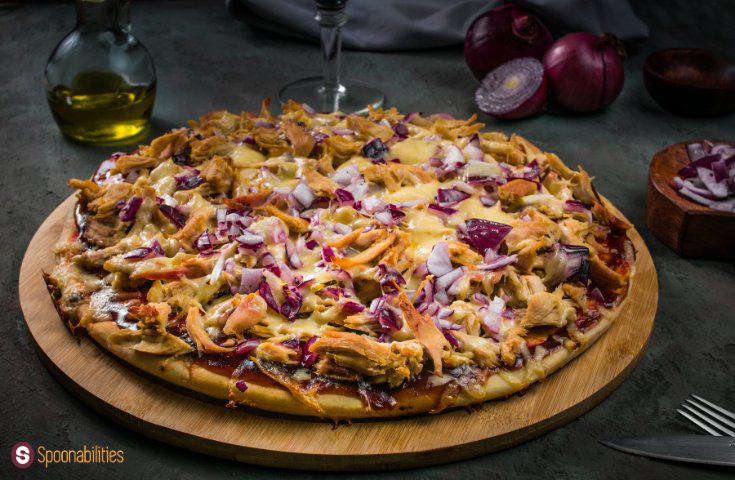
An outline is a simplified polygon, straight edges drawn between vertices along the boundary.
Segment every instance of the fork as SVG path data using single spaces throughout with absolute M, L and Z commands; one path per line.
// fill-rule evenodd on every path
M 682 408 L 675 410 L 680 414 L 713 436 L 721 436 L 726 435 L 735 437 L 735 413 L 731 412 L 696 395 L 691 394 L 681 405 Z

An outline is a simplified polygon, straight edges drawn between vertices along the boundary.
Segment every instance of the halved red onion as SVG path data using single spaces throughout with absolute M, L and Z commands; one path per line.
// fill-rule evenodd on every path
M 512 60 L 503 64 L 487 74 L 475 94 L 475 100 L 479 108 L 486 113 L 502 119 L 517 119 L 529 117 L 541 111 L 546 104 L 548 96 L 548 85 L 543 65 L 536 58 L 525 57 Z
M 440 277 L 450 272 L 453 268 L 449 255 L 447 242 L 439 242 L 434 245 L 431 251 L 426 262 L 429 273 L 437 277 Z

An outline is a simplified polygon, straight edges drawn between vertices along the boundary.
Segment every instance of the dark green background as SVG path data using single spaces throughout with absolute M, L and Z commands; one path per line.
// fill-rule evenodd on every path
M 559 429 L 523 445 L 485 457 L 432 468 L 390 473 L 347 474 L 354 478 L 490 479 L 495 478 L 649 478 L 653 479 L 733 477 L 733 470 L 711 469 L 654 461 L 613 451 L 597 443 L 600 438 L 645 434 L 697 432 L 673 411 L 690 392 L 735 409 L 735 266 L 729 262 L 682 260 L 651 236 L 644 223 L 644 208 L 648 162 L 656 151 L 673 142 L 703 137 L 735 139 L 735 117 L 703 120 L 681 119 L 665 113 L 648 97 L 642 84 L 641 65 L 648 52 L 669 46 L 700 46 L 735 56 L 735 4 L 723 1 L 636 1 L 633 7 L 651 28 L 651 39 L 632 53 L 626 64 L 626 83 L 623 93 L 608 111 L 590 116 L 567 117 L 548 114 L 526 121 L 502 124 L 482 115 L 489 128 L 521 133 L 545 149 L 556 152 L 570 165 L 580 164 L 597 177 L 596 186 L 635 223 L 653 254 L 660 280 L 659 308 L 652 339 L 640 365 L 620 388 L 589 413 Z M 42 89 L 42 70 L 53 47 L 74 25 L 74 7 L 69 4 L 28 5 L 0 4 L 0 289 L 0 382 L 0 476 L 130 479 L 223 477 L 228 478 L 335 478 L 339 475 L 279 470 L 220 460 L 159 443 L 120 427 L 86 407 L 51 378 L 33 352 L 17 299 L 17 278 L 23 252 L 34 231 L 57 204 L 71 193 L 65 182 L 69 176 L 86 177 L 112 149 L 85 147 L 63 140 L 51 118 Z M 255 31 L 229 18 L 221 1 L 193 2 L 133 2 L 133 30 L 154 56 L 159 80 L 153 133 L 159 133 L 215 108 L 256 110 L 262 97 L 277 94 L 277 87 L 295 78 L 319 73 L 319 48 Z M 459 47 L 428 51 L 384 54 L 348 51 L 344 56 L 344 71 L 382 87 L 391 103 L 403 111 L 446 111 L 463 118 L 477 111 L 472 101 L 476 82 L 466 67 Z M 9 461 L 10 446 L 20 440 L 55 448 L 75 448 L 96 444 L 125 450 L 125 464 L 110 466 L 55 466 L 45 473 L 37 464 L 27 470 L 15 470 Z

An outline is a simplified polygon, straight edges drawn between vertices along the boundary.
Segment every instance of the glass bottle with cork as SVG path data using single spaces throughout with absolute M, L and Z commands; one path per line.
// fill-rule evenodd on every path
M 148 50 L 131 34 L 130 15 L 130 0 L 76 0 L 77 25 L 56 47 L 48 60 L 45 71 L 45 85 L 48 101 L 54 118 L 63 134 L 77 141 L 100 144 L 120 142 L 143 134 L 149 123 L 156 93 L 156 76 L 154 64 Z

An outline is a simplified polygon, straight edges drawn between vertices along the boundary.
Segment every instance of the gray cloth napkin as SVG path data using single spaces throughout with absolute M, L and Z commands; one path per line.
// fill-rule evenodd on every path
M 382 51 L 421 49 L 461 44 L 464 40 L 465 34 L 472 21 L 480 14 L 505 2 L 499 0 L 348 0 L 346 9 L 350 20 L 343 29 L 343 43 L 347 48 Z M 635 14 L 626 0 L 517 0 L 515 3 L 533 12 L 557 35 L 577 31 L 589 31 L 595 33 L 610 32 L 627 42 L 645 40 L 648 36 L 648 28 Z M 229 10 L 235 17 L 253 25 L 283 34 L 303 38 L 318 39 L 319 29 L 315 19 L 315 2 L 308 0 L 226 0 Z

